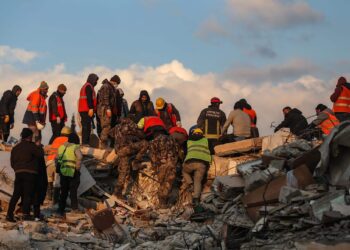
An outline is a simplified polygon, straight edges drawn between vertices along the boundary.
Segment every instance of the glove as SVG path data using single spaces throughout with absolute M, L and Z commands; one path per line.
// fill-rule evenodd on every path
M 14 128 L 14 124 L 12 124 L 14 123 L 10 124 L 10 129 L 13 129 Z
M 4 123 L 9 123 L 10 119 L 9 115 L 5 115 L 4 119 Z
M 38 130 L 43 130 L 45 126 L 45 125 L 41 123 L 38 121 L 36 121 L 36 126 Z
M 106 112 L 107 117 L 110 118 L 112 115 L 112 113 L 110 109 L 107 109 Z
M 176 124 L 177 127 L 182 127 L 181 121 L 177 121 Z
M 60 124 L 61 123 L 61 119 L 62 118 L 58 117 L 56 119 L 57 124 Z
M 94 110 L 93 109 L 89 109 L 88 114 L 89 117 L 93 117 L 94 113 Z

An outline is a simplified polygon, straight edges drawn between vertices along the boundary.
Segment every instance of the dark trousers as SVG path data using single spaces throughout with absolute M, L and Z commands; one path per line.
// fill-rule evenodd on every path
M 88 112 L 81 112 L 80 114 L 81 118 L 82 130 L 82 144 L 89 144 L 89 140 L 91 132 L 92 125 L 92 118 L 88 116 Z
M 208 138 L 208 142 L 209 150 L 211 155 L 214 155 L 215 153 L 214 147 L 220 144 L 221 144 L 219 140 L 217 139 L 210 138 L 209 140 Z
M 0 116 L 0 127 L 2 138 L 4 142 L 7 142 L 8 138 L 10 134 L 10 123 L 4 123 L 4 116 Z
M 25 215 L 29 215 L 30 213 L 30 206 L 33 199 L 33 194 L 34 194 L 37 177 L 37 175 L 36 174 L 28 173 L 15 173 L 14 191 L 10 201 L 7 213 L 8 218 L 9 217 L 13 217 L 14 210 L 19 198 L 21 198 L 23 214 Z
M 49 142 L 49 144 L 53 144 L 51 143 L 53 142 L 55 138 L 59 137 L 61 135 L 61 131 L 65 124 L 64 121 L 61 121 L 59 124 L 55 121 L 51 121 L 50 124 L 51 122 L 52 132 L 52 136 Z
M 348 120 L 350 120 L 350 113 L 344 112 L 336 112 L 335 115 L 337 119 L 341 122 Z
M 60 178 L 60 180 L 61 190 L 59 202 L 59 210 L 63 213 L 66 207 L 66 202 L 69 192 L 71 203 L 71 208 L 74 209 L 78 209 L 78 201 L 77 192 L 80 182 L 80 173 L 79 171 L 75 171 L 74 176 L 72 177 L 63 176 L 61 173 Z

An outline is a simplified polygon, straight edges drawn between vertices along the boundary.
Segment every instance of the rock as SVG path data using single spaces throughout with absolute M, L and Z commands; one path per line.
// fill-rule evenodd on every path
M 217 195 L 219 195 L 220 198 L 224 200 L 228 200 L 232 199 L 238 195 L 243 192 L 244 186 L 245 186 L 244 179 L 238 175 L 228 175 L 230 176 L 226 176 L 216 177 L 212 185 L 212 188 Z
M 301 191 L 298 189 L 291 187 L 287 186 L 283 186 L 280 191 L 279 198 L 279 202 L 287 204 L 290 203 L 291 199 L 293 198 L 301 195 Z
M 11 230 L 5 231 L 7 230 L 0 229 L 0 248 L 3 249 L 31 249 L 29 237 L 29 235 L 20 233 L 18 230 Z

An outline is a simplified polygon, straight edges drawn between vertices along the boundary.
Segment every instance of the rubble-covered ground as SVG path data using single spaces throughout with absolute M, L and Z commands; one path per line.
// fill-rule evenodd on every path
M 7 222 L 5 218 L 9 196 L 13 182 L 10 171 L 6 164 L 9 152 L 1 152 L 0 183 L 0 196 L 2 212 L 0 214 L 0 249 L 186 249 L 350 249 L 350 171 L 350 140 L 343 140 L 350 137 L 350 126 L 346 123 L 334 130 L 323 143 L 309 142 L 292 137 L 288 133 L 280 132 L 268 137 L 252 139 L 218 146 L 202 193 L 201 206 L 194 209 L 191 204 L 191 191 L 182 188 L 178 189 L 179 197 L 177 204 L 167 210 L 158 208 L 157 191 L 159 187 L 156 174 L 149 163 L 145 162 L 143 172 L 133 175 L 133 185 L 128 188 L 128 202 L 109 195 L 112 191 L 115 180 L 114 152 L 90 148 L 82 148 L 86 170 L 82 177 L 79 201 L 81 208 L 81 213 L 67 212 L 65 217 L 60 217 L 55 214 L 55 208 L 49 202 L 45 202 L 42 211 L 46 217 L 46 221 L 20 221 L 16 223 Z

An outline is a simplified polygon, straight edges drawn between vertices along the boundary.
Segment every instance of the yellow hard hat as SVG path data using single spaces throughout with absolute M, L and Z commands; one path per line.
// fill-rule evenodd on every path
M 202 129 L 198 128 L 194 129 L 192 133 L 195 134 L 203 134 L 203 133 Z
M 71 134 L 71 129 L 72 128 L 65 126 L 61 129 L 61 135 L 67 135 Z
M 157 98 L 156 103 L 156 109 L 161 110 L 159 109 L 163 109 L 165 104 L 165 100 L 162 98 Z

